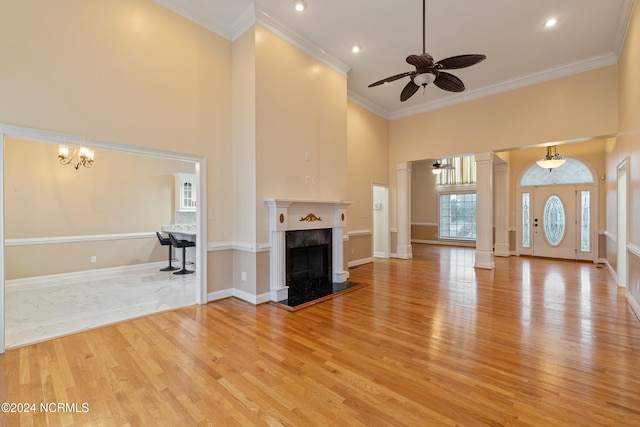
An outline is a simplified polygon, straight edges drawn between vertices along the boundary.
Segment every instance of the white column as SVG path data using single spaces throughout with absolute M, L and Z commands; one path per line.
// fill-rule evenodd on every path
M 496 256 L 507 257 L 511 256 L 509 236 L 509 167 L 508 163 L 496 163 L 494 167 L 495 179 L 495 246 L 494 248 Z
M 412 259 L 411 232 L 411 162 L 398 163 L 396 167 L 397 182 L 396 187 L 397 201 L 396 213 L 397 219 L 397 244 L 396 253 L 398 258 L 407 259 Z
M 348 272 L 344 270 L 344 261 L 343 263 L 344 254 L 343 227 L 334 227 L 332 230 L 332 275 L 333 275 L 332 279 L 334 283 L 342 283 L 348 280 L 349 274 Z
M 494 269 L 493 246 L 493 184 L 492 180 L 493 176 L 493 153 L 489 152 L 475 153 L 476 169 L 476 240 L 475 267 L 479 268 Z
M 271 232 L 270 271 L 270 297 L 272 301 L 281 301 L 288 298 L 288 286 L 286 286 L 286 250 L 285 231 L 279 231 L 281 230 Z

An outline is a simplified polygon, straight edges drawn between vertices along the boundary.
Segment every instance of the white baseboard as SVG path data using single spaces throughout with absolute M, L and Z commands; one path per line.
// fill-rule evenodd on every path
M 606 259 L 604 263 L 609 273 L 617 285 L 618 282 L 617 273 L 616 271 Z
M 630 292 L 627 291 L 626 297 L 629 304 L 632 309 L 639 320 L 640 318 L 640 305 Z
M 158 262 L 115 267 L 80 271 L 24 278 L 7 280 L 5 282 L 6 287 L 30 285 L 35 284 L 40 285 L 49 282 L 57 284 L 62 281 L 82 280 L 88 278 L 94 279 L 99 278 L 138 272 L 142 270 L 166 268 L 167 261 Z
M 428 244 L 437 245 L 451 246 L 466 247 L 470 247 L 475 248 L 476 244 L 472 242 L 461 241 L 437 240 L 428 240 L 412 239 L 411 242 L 414 243 Z
M 365 258 L 357 260 L 349 261 L 348 264 L 348 268 L 356 267 L 357 266 L 362 265 L 373 262 L 376 260 L 372 257 L 368 257 L 370 258 Z
M 207 302 L 211 302 L 231 297 L 235 297 L 242 300 L 252 304 L 256 305 L 268 302 L 271 300 L 270 293 L 266 293 L 259 295 L 254 295 L 247 292 L 231 288 L 229 288 L 224 290 L 212 292 L 207 294 Z

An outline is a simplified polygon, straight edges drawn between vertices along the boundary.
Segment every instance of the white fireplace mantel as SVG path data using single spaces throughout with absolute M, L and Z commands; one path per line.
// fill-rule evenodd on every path
M 271 250 L 270 263 L 270 292 L 272 301 L 281 301 L 288 298 L 288 288 L 286 284 L 286 246 L 285 235 L 286 231 L 320 229 L 332 228 L 332 262 L 333 282 L 340 283 L 347 281 L 349 274 L 344 270 L 343 255 L 343 235 L 347 222 L 347 207 L 352 203 L 348 201 L 330 201 L 265 198 L 265 202 L 269 208 L 269 221 Z

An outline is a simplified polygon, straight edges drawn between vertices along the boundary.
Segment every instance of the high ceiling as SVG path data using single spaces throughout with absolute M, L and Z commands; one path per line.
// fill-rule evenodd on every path
M 301 13 L 295 11 L 291 0 L 154 0 L 159 3 L 232 40 L 254 23 L 258 22 L 348 75 L 348 91 L 351 99 L 388 118 L 395 118 L 567 75 L 616 63 L 623 41 L 634 0 L 450 0 L 446 1 L 426 0 L 426 51 L 437 60 L 460 54 L 486 54 L 487 60 L 469 68 L 450 71 L 464 81 L 467 91 L 457 94 L 446 92 L 431 84 L 405 102 L 400 102 L 400 93 L 409 78 L 368 89 L 369 84 L 395 74 L 415 70 L 404 60 L 409 54 L 422 54 L 422 2 L 418 0 L 305 0 L 308 8 Z M 558 23 L 552 27 L 545 27 L 546 20 L 553 17 Z M 362 48 L 356 55 L 350 49 L 357 44 Z

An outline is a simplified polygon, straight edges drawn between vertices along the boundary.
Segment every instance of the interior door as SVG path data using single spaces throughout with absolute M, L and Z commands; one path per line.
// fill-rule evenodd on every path
M 576 201 L 577 187 L 573 185 L 559 185 L 555 186 L 545 186 L 535 187 L 534 194 L 532 230 L 533 230 L 533 256 L 569 259 L 577 259 L 577 234 Z

